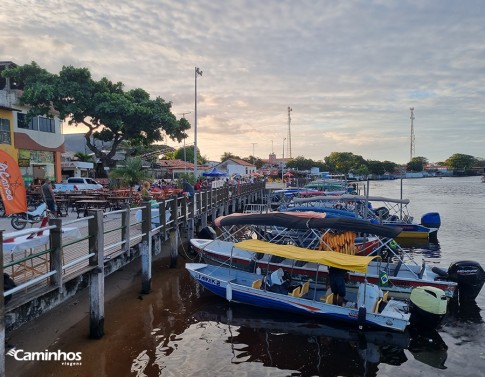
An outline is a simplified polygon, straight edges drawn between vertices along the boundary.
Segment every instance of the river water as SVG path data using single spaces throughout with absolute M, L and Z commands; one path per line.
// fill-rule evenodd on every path
M 153 274 L 153 290 L 149 295 L 139 296 L 139 282 L 106 304 L 106 335 L 100 340 L 87 339 L 87 320 L 80 322 L 59 337 L 50 349 L 61 349 L 65 352 L 82 352 L 82 365 L 64 367 L 57 362 L 36 363 L 22 375 L 51 376 L 314 376 L 483 376 L 485 372 L 485 331 L 482 312 L 485 307 L 485 291 L 481 292 L 474 305 L 459 307 L 453 306 L 438 331 L 401 336 L 394 333 L 371 334 L 365 338 L 345 327 L 310 322 L 309 320 L 238 305 L 231 305 L 200 288 L 183 269 L 187 258 L 179 258 L 178 268 L 170 269 L 162 262 L 155 264 Z M 445 266 L 456 260 L 474 260 L 485 266 L 484 242 L 485 222 L 485 186 L 478 177 L 444 178 L 410 179 L 402 181 L 403 197 L 411 200 L 410 211 L 417 220 L 425 212 L 440 212 L 442 224 L 438 234 L 438 243 L 413 245 L 411 248 L 418 257 Z M 370 194 L 398 198 L 401 191 L 401 180 L 370 182 Z

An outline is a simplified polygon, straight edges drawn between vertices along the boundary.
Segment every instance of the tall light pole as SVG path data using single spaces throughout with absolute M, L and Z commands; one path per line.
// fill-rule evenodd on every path
M 282 183 L 284 179 L 284 154 L 285 144 L 286 138 L 284 138 L 283 141 L 283 146 L 282 150 L 283 148 L 282 157 Z
M 185 139 L 186 139 L 184 136 L 184 172 L 186 175 L 186 168 L 187 170 L 186 161 L 186 150 Z M 185 115 L 188 114 L 192 113 L 190 112 L 185 112 L 180 114 L 185 120 Z
M 197 77 L 198 75 L 202 76 L 202 71 L 197 67 L 195 67 L 195 100 L 194 127 L 194 177 L 197 181 Z

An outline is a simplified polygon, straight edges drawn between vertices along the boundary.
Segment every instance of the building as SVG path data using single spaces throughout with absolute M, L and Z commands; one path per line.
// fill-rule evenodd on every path
M 58 118 L 51 118 L 44 116 L 36 116 L 29 121 L 27 117 L 28 108 L 20 105 L 19 100 L 22 94 L 22 83 L 11 82 L 10 79 L 1 77 L 1 72 L 10 67 L 14 67 L 17 65 L 10 61 L 0 61 L 0 148 L 17 160 L 26 186 L 38 179 L 49 178 L 57 182 L 62 181 L 61 170 L 61 155 L 64 151 L 64 137 L 62 133 L 62 121 Z
M 235 175 L 239 175 L 243 176 L 245 175 L 249 175 L 256 172 L 256 166 L 246 161 L 239 159 L 228 159 L 215 166 L 219 170 L 227 172 L 229 176 Z

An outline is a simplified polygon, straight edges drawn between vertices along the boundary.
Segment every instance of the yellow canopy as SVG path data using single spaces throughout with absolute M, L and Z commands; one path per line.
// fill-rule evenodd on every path
M 235 248 L 247 250 L 252 252 L 268 254 L 282 257 L 290 259 L 316 263 L 351 271 L 366 273 L 369 262 L 379 256 L 360 256 L 344 254 L 332 251 L 326 251 L 312 250 L 290 245 L 284 245 L 276 244 L 254 239 L 245 240 L 235 244 Z

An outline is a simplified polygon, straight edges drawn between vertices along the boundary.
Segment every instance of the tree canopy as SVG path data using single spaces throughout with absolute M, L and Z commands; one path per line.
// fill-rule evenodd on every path
M 72 66 L 64 66 L 58 74 L 51 74 L 34 62 L 22 66 L 5 70 L 3 75 L 14 79 L 22 84 L 23 92 L 20 103 L 30 107 L 29 116 L 45 115 L 51 117 L 57 115 L 62 119 L 68 120 L 69 124 L 86 126 L 88 130 L 85 135 L 86 145 L 102 163 L 104 167 L 114 167 L 116 162 L 113 158 L 121 142 L 128 139 L 131 144 L 149 145 L 154 142 L 163 141 L 163 132 L 173 140 L 181 141 L 187 136 L 186 132 L 191 126 L 185 118 L 177 120 L 171 109 L 172 104 L 159 97 L 153 100 L 147 92 L 140 88 L 124 91 L 122 82 L 113 83 L 105 77 L 98 81 L 92 79 L 90 71 L 86 68 L 76 68 Z M 111 142 L 111 149 L 106 152 L 97 147 L 93 142 L 93 138 L 106 142 Z
M 411 161 L 407 163 L 407 171 L 414 172 L 421 172 L 424 170 L 424 166 L 428 163 L 428 159 L 424 157 L 413 157 Z
M 470 155 L 456 153 L 449 157 L 445 162 L 448 166 L 454 169 L 469 169 L 479 163 L 478 159 Z

